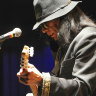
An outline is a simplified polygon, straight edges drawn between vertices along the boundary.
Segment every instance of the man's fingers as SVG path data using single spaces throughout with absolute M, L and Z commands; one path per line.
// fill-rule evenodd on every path
M 26 78 L 27 79 L 20 77 L 19 80 L 19 82 L 25 85 L 29 85 L 27 83 L 28 79 Z
M 28 68 L 32 68 L 31 69 L 35 67 L 33 64 L 28 63 Z

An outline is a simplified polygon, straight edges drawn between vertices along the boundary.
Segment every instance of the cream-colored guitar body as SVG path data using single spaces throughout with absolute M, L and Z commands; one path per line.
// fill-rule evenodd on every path
M 25 45 L 22 51 L 22 53 L 21 53 L 21 65 L 20 66 L 21 66 L 21 68 L 26 69 L 28 68 L 28 63 L 29 63 L 29 55 L 32 57 L 34 53 L 34 50 L 33 47 L 30 48 L 28 46 Z M 37 96 L 37 93 L 38 93 L 38 88 L 37 85 L 34 85 L 32 84 L 32 85 L 30 85 L 30 87 L 32 91 L 32 93 L 28 93 L 26 96 Z M 33 93 L 33 94 L 32 94 Z

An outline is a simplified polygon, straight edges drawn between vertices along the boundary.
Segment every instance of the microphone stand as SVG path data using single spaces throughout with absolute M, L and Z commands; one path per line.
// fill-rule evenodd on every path
M 1 49 L 2 43 L 0 41 L 0 51 Z
M 5 36 L 1 35 L 0 38 L 0 51 L 1 49 L 2 44 L 5 40 L 4 38 L 3 40 L 1 39 Z

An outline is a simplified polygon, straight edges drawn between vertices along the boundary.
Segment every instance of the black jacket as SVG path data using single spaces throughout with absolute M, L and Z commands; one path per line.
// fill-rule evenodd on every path
M 52 76 L 51 77 L 50 94 L 50 96 L 92 96 L 93 93 L 96 87 L 96 28 L 92 27 L 86 27 L 76 36 L 70 45 L 65 56 L 60 65 L 59 75 L 58 77 Z

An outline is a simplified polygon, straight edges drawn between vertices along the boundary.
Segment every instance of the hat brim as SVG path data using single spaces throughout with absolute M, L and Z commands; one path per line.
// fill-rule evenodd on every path
M 80 2 L 82 1 L 71 1 L 71 3 L 65 7 L 61 9 L 50 15 L 42 20 L 38 22 L 37 21 L 35 25 L 34 25 L 32 30 L 33 30 L 37 29 L 40 25 L 41 24 L 48 21 L 55 19 L 67 14 L 68 13 Z

